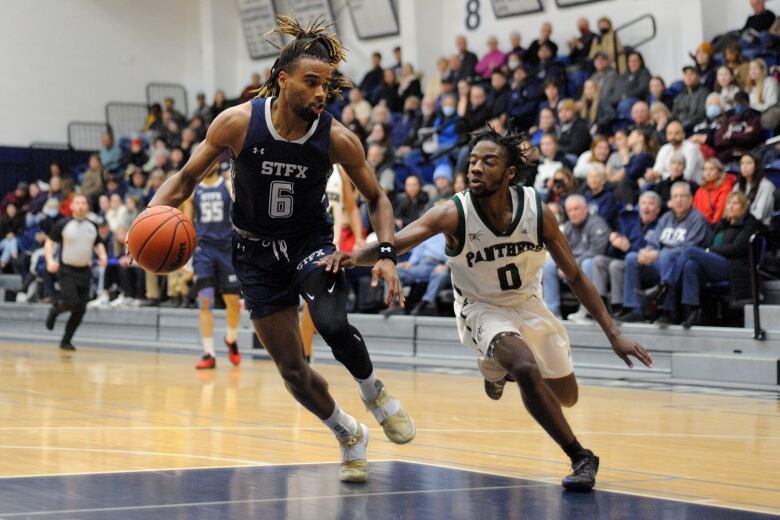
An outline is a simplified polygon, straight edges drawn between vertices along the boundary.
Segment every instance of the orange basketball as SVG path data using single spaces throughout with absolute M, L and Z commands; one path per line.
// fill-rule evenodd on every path
M 196 241 L 195 229 L 190 219 L 178 209 L 167 206 L 155 206 L 143 211 L 134 221 L 129 230 L 127 240 L 129 251 L 135 261 L 143 268 L 148 271 L 160 274 L 168 273 L 179 269 L 187 262 L 194 252 Z

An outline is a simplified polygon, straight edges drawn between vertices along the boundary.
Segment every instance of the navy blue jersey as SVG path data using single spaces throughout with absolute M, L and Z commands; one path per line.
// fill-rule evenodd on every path
M 325 193 L 326 181 L 332 170 L 330 158 L 330 135 L 332 116 L 323 111 L 304 136 L 294 141 L 289 141 L 280 136 L 273 126 L 271 115 L 272 98 L 256 98 L 251 101 L 252 112 L 243 148 L 233 162 L 232 174 L 235 198 L 233 206 L 233 224 L 240 232 L 246 232 L 258 238 L 271 239 L 292 239 L 329 232 L 331 224 L 330 218 L 326 210 L 328 203 Z
M 230 220 L 231 198 L 224 178 L 220 177 L 216 183 L 212 185 L 201 183 L 196 187 L 193 200 L 195 221 L 195 226 L 198 242 L 217 243 L 231 243 L 232 228 Z

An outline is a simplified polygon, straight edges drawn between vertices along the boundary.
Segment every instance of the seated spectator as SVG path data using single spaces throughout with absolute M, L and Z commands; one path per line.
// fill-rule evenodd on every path
M 728 112 L 722 117 L 719 127 L 716 131 L 713 140 L 713 145 L 718 156 L 723 162 L 733 162 L 750 150 L 760 145 L 762 141 L 761 118 L 760 114 L 748 105 L 749 101 L 746 93 L 740 90 L 735 97 L 735 108 Z
M 594 72 L 589 79 L 595 82 L 599 95 L 599 100 L 608 105 L 618 74 L 610 63 L 608 55 L 601 51 L 592 54 L 593 58 Z
M 505 123 L 507 118 L 506 114 L 511 93 L 506 77 L 502 71 L 495 69 L 491 76 L 491 87 L 487 102 L 490 108 L 491 114 L 490 119 L 499 118 Z
M 693 207 L 701 212 L 709 224 L 716 224 L 722 217 L 727 197 L 731 192 L 736 180 L 735 176 L 727 173 L 718 159 L 714 158 L 705 160 L 703 174 L 703 183 L 695 193 L 693 203 Z
M 661 211 L 661 199 L 655 192 L 646 191 L 639 198 L 638 209 L 624 209 L 619 213 L 617 230 L 609 234 L 609 244 L 606 254 L 595 256 L 593 263 L 593 282 L 598 291 L 609 307 L 622 307 L 623 303 L 625 265 L 624 257 L 627 253 L 636 252 L 646 247 L 648 238 L 655 228 Z
M 521 44 L 521 34 L 517 31 L 511 31 L 509 35 L 510 43 L 510 50 L 507 55 L 508 62 L 513 56 L 522 61 L 527 50 L 523 48 Z M 510 65 L 510 71 L 514 70 Z M 518 62 L 519 67 L 520 62 Z
M 591 138 L 587 124 L 577 116 L 575 101 L 569 99 L 565 99 L 558 105 L 559 133 L 559 146 L 562 153 L 574 156 L 569 162 L 576 162 L 577 158 L 588 150 L 591 144 Z
M 611 154 L 611 148 L 607 140 L 604 137 L 598 136 L 593 140 L 589 149 L 580 155 L 574 168 L 573 173 L 578 180 L 584 180 L 587 176 L 593 164 L 598 164 L 606 169 L 609 158 Z
M 406 62 L 401 68 L 400 78 L 398 82 L 398 93 L 402 106 L 409 97 L 416 97 L 418 100 L 422 98 L 422 92 L 421 85 L 412 65 Z
M 14 191 L 8 192 L 0 202 L 0 213 L 4 213 L 7 205 L 11 204 L 15 205 L 17 209 L 21 208 L 27 204 L 29 200 L 29 184 L 24 181 L 20 181 L 17 185 Z M 59 179 L 55 182 L 59 182 Z
M 684 173 L 686 169 L 686 157 L 680 152 L 674 152 L 670 157 L 668 165 L 669 177 L 657 183 L 649 185 L 649 189 L 659 194 L 662 201 L 661 211 L 665 212 L 671 199 L 671 189 L 674 184 L 681 183 L 688 183 L 690 193 L 695 193 L 698 188 L 698 183 L 684 179 Z
M 262 84 L 260 75 L 256 72 L 251 74 L 250 83 L 244 87 L 239 97 L 239 102 L 242 103 L 246 102 L 254 98 L 257 94 L 257 90 L 261 88 Z
M 182 151 L 184 156 L 184 163 L 188 160 L 197 141 L 197 135 L 194 129 L 190 127 L 187 127 L 182 130 L 181 139 L 181 143 L 179 147 Z
M 700 295 L 702 285 L 707 282 L 716 282 L 729 281 L 733 301 L 745 300 L 751 297 L 751 267 L 749 261 L 750 237 L 762 226 L 748 210 L 748 200 L 742 192 L 730 193 L 727 200 L 724 218 L 717 223 L 711 235 L 712 239 L 704 244 L 684 249 L 679 260 L 682 265 L 681 278 L 681 302 L 687 309 L 687 316 L 682 324 L 685 329 L 701 324 Z
M 520 131 L 528 131 L 535 123 L 537 116 L 537 110 L 541 94 L 538 84 L 533 81 L 528 75 L 526 70 L 522 65 L 513 70 L 512 80 L 509 101 L 508 99 L 507 114 L 509 121 L 509 126 Z
M 550 108 L 554 114 L 557 113 L 559 103 L 562 101 L 560 93 L 560 86 L 557 80 L 553 79 L 549 79 L 544 82 L 544 97 L 540 104 L 540 109 L 546 108 Z
M 171 149 L 168 164 L 169 172 L 173 173 L 177 173 L 184 165 L 185 161 L 184 153 L 182 149 L 178 146 Z
M 616 70 L 620 74 L 624 73 L 627 69 L 625 52 L 621 41 L 613 29 L 611 20 L 607 17 L 601 17 L 597 21 L 599 32 L 594 39 L 591 45 L 590 52 L 590 57 L 595 58 L 596 54 L 601 53 L 605 54 L 609 62 Z
M 434 120 L 433 127 L 434 144 L 432 146 L 431 150 L 439 150 L 450 149 L 460 142 L 460 136 L 458 132 L 458 124 L 460 117 L 457 113 L 457 98 L 452 94 L 443 96 L 442 103 L 441 113 L 436 115 Z
M 613 182 L 609 179 L 618 178 L 622 178 L 621 171 L 629 161 L 631 150 L 628 141 L 629 130 L 625 129 L 619 129 L 615 131 L 613 138 L 614 151 L 610 155 L 606 164 L 608 182 Z M 583 173 L 587 176 L 587 170 Z
M 569 64 L 583 70 L 587 64 L 589 58 L 591 45 L 596 35 L 590 29 L 588 18 L 581 17 L 576 21 L 579 36 L 573 37 L 566 42 L 569 49 Z
M 468 50 L 466 37 L 459 35 L 456 38 L 456 46 L 457 52 L 456 56 L 461 64 L 460 70 L 458 73 L 458 77 L 454 79 L 453 84 L 462 79 L 466 79 L 469 80 L 475 76 L 475 68 L 478 61 L 476 54 Z
M 456 54 L 454 54 L 449 57 L 448 64 L 448 70 L 442 81 L 442 88 L 444 89 L 446 85 L 455 85 L 462 81 L 470 82 L 471 75 L 467 74 L 460 57 Z
M 341 118 L 342 124 L 356 135 L 361 142 L 364 143 L 368 133 L 355 116 L 355 113 L 350 105 L 346 105 L 342 111 Z
M 659 138 L 659 144 L 665 144 L 666 128 L 671 120 L 671 112 L 663 102 L 654 102 L 650 107 L 650 116 L 654 126 L 655 133 Z
M 618 118 L 627 119 L 630 117 L 632 106 L 638 101 L 643 100 L 649 95 L 649 86 L 651 75 L 645 66 L 644 60 L 641 54 L 637 51 L 633 51 L 628 55 L 627 64 L 627 70 L 616 79 L 614 87 L 610 95 L 610 104 L 616 107 Z
M 653 104 L 657 102 L 663 103 L 670 112 L 672 108 L 674 99 L 673 96 L 668 93 L 666 89 L 666 85 L 663 79 L 659 76 L 654 76 L 650 79 L 649 86 L 648 104 L 652 107 Z
M 607 103 L 601 103 L 599 100 L 599 93 L 597 83 L 591 79 L 587 79 L 583 85 L 582 95 L 576 103 L 577 108 L 580 118 L 586 122 L 590 130 L 591 135 L 602 134 L 608 133 L 611 129 L 613 120 L 615 119 L 615 110 Z
M 613 193 L 613 188 L 607 184 L 605 167 L 600 164 L 592 164 L 586 179 L 586 186 L 583 192 L 588 206 L 588 210 L 591 215 L 598 215 L 612 228 L 617 227 L 617 217 L 620 207 Z
M 144 150 L 142 141 L 138 136 L 131 139 L 129 152 L 127 153 L 122 162 L 126 165 L 132 164 L 137 166 L 142 167 L 150 160 Z
M 487 43 L 488 51 L 479 61 L 475 67 L 475 72 L 483 78 L 486 79 L 490 79 L 493 71 L 502 67 L 506 61 L 506 55 L 498 49 L 498 39 L 494 36 L 488 36 Z
M 607 180 L 614 184 L 614 193 L 618 203 L 624 205 L 633 205 L 639 192 L 640 185 L 647 170 L 652 168 L 654 162 L 653 153 L 656 144 L 648 141 L 648 135 L 643 130 L 635 129 L 629 135 L 627 141 L 630 151 L 628 162 L 619 170 L 610 176 L 608 171 Z
M 748 80 L 749 82 L 748 71 L 749 67 L 747 62 L 742 57 L 740 44 L 737 42 L 731 41 L 724 47 L 723 54 L 724 65 L 731 70 L 737 85 L 740 89 L 748 91 Z
M 530 73 L 531 78 L 540 84 L 545 84 L 549 81 L 554 81 L 565 89 L 566 75 L 564 67 L 554 58 L 551 46 L 547 43 L 542 43 L 539 48 L 538 53 L 538 61 Z
M 114 233 L 114 251 L 118 268 L 119 287 L 120 289 L 119 295 L 110 303 L 111 307 L 132 307 L 139 306 L 144 299 L 145 294 L 146 278 L 144 270 L 131 261 L 131 257 L 124 253 L 124 243 L 127 233 L 127 227 L 119 226 Z
M 759 112 L 763 112 L 778 103 L 778 83 L 772 76 L 768 76 L 766 63 L 762 58 L 757 58 L 750 61 L 748 72 L 748 78 L 745 90 L 749 93 L 750 107 Z
M 675 98 L 672 113 L 673 117 L 681 122 L 684 128 L 686 135 L 690 134 L 693 128 L 705 118 L 705 103 L 708 90 L 700 84 L 699 70 L 694 66 L 688 65 L 683 68 L 683 82 L 685 86 L 682 92 Z
M 578 181 L 569 169 L 562 167 L 548 180 L 547 187 L 547 191 L 541 195 L 543 202 L 547 203 L 560 223 L 566 221 L 566 216 L 563 210 L 566 198 L 570 195 L 576 193 L 579 185 Z
M 372 108 L 370 103 L 364 98 L 362 89 L 353 88 L 349 91 L 348 98 L 350 102 L 347 106 L 351 108 L 360 124 L 365 128 L 368 127 L 370 121 Z
M 81 185 L 81 193 L 86 196 L 91 207 L 96 207 L 98 197 L 104 190 L 104 174 L 103 167 L 99 154 L 91 154 L 88 163 L 88 168 L 83 175 Z
M 446 271 L 447 257 L 445 253 L 446 245 L 444 235 L 440 233 L 426 240 L 414 248 L 408 261 L 400 262 L 397 267 L 398 276 L 402 286 L 409 286 L 415 284 L 428 284 L 434 272 Z M 413 315 L 436 315 L 435 303 L 438 292 L 437 286 L 432 294 L 426 294 L 413 310 Z
M 392 149 L 390 140 L 391 130 L 391 126 L 383 123 L 374 123 L 372 126 L 366 141 L 366 145 L 378 144 L 386 148 L 388 157 L 392 157 Z
M 563 154 L 559 151 L 557 137 L 551 133 L 546 133 L 542 138 L 540 144 L 541 160 L 537 169 L 537 173 L 533 182 L 534 188 L 538 191 L 543 192 L 548 180 L 558 171 L 564 166 L 564 159 Z M 567 163 L 565 167 L 570 167 Z
M 118 193 L 114 193 L 109 197 L 110 207 L 105 215 L 105 220 L 107 221 L 112 232 L 116 233 L 116 229 L 121 226 L 128 229 L 131 222 L 129 218 L 127 208 L 124 204 L 122 198 Z
M 539 122 L 538 127 L 533 127 L 530 129 L 531 135 L 531 143 L 535 146 L 540 146 L 542 138 L 545 134 L 557 134 L 555 116 L 553 110 L 549 108 L 542 108 L 539 112 Z
M 12 262 L 16 263 L 19 253 L 18 238 L 23 234 L 25 221 L 23 213 L 19 212 L 15 203 L 12 202 L 5 205 L 3 215 L 0 219 L 0 273 Z
M 738 181 L 733 188 L 733 192 L 741 192 L 746 196 L 751 214 L 759 221 L 768 225 L 772 214 L 775 201 L 775 186 L 764 174 L 763 168 L 757 155 L 745 152 L 740 159 L 740 175 Z
M 205 93 L 199 91 L 196 95 L 196 104 L 193 110 L 192 115 L 193 119 L 197 117 L 203 120 L 207 118 L 209 113 L 209 106 L 207 102 Z
M 175 104 L 175 99 L 169 96 L 164 98 L 164 112 L 170 113 L 172 117 L 172 120 L 176 122 L 180 126 L 184 126 L 186 123 L 186 119 L 184 115 L 176 109 Z
M 720 94 L 722 103 L 724 107 L 724 112 L 731 110 L 735 107 L 735 96 L 740 90 L 739 86 L 737 85 L 732 71 L 727 66 L 723 65 L 717 69 L 716 80 L 714 91 Z
M 147 199 L 148 190 L 146 186 L 147 182 L 147 178 L 143 171 L 135 167 L 131 175 L 128 188 L 125 193 L 125 198 L 128 196 L 133 196 L 140 202 L 141 206 L 145 206 L 150 199 Z
M 565 203 L 565 208 L 568 220 L 564 226 L 563 232 L 570 245 L 575 258 L 578 264 L 587 277 L 591 280 L 593 274 L 592 263 L 595 256 L 605 253 L 608 243 L 609 227 L 606 222 L 597 215 L 589 214 L 585 198 L 580 195 L 574 194 L 567 197 Z M 560 317 L 560 289 L 562 277 L 554 261 L 548 256 L 543 268 L 543 296 L 545 304 L 553 314 Z
M 770 30 L 769 29 L 775 21 L 775 14 L 770 10 L 766 9 L 764 0 L 749 0 L 754 13 L 748 17 L 745 24 L 742 29 L 743 33 L 751 30 L 759 33 Z
M 362 91 L 364 97 L 369 98 L 377 87 L 379 87 L 382 82 L 384 75 L 384 71 L 381 65 L 382 57 L 381 53 L 377 52 L 373 52 L 371 55 L 371 68 L 364 76 L 360 83 L 359 89 Z
M 470 89 L 468 98 L 459 100 L 458 111 L 460 118 L 456 125 L 459 136 L 459 141 L 464 142 L 468 141 L 470 133 L 484 127 L 491 117 L 491 110 L 487 102 L 487 98 L 484 87 L 480 85 L 472 85 Z
M 427 190 L 431 185 L 427 185 L 423 188 L 429 192 L 430 202 L 430 207 L 448 200 L 454 195 L 453 182 L 453 172 L 452 168 L 448 162 L 443 162 L 438 164 L 433 174 L 433 190 Z
M 702 177 L 703 157 L 698 145 L 685 139 L 685 134 L 682 123 L 678 121 L 672 121 L 667 125 L 666 132 L 666 137 L 667 143 L 661 147 L 657 155 L 655 164 L 652 171 L 647 173 L 645 177 L 650 183 L 654 183 L 669 177 L 669 161 L 673 153 L 677 152 L 681 152 L 685 158 L 686 167 L 684 177 L 687 180 L 691 180 L 699 184 Z
M 71 217 L 71 203 L 75 194 L 75 184 L 72 178 L 65 178 L 62 183 L 61 197 L 60 204 L 61 202 L 60 212 L 67 217 Z
M 644 101 L 639 100 L 635 102 L 631 107 L 630 116 L 632 123 L 631 128 L 643 130 L 653 136 L 656 132 L 654 124 L 651 118 L 649 105 Z
M 205 122 L 208 126 L 215 118 L 225 110 L 231 106 L 231 104 L 227 99 L 224 91 L 220 89 L 215 92 L 214 100 L 209 110 L 209 114 L 207 119 Z
M 660 218 L 657 227 L 648 239 L 646 247 L 626 255 L 623 302 L 624 312 L 618 318 L 622 321 L 633 322 L 644 321 L 644 315 L 641 309 L 640 295 L 655 301 L 662 312 L 656 323 L 663 326 L 673 323 L 676 319 L 676 297 L 675 284 L 679 276 L 680 267 L 677 261 L 684 248 L 702 244 L 707 237 L 708 225 L 702 214 L 692 207 L 692 196 L 687 183 L 675 183 L 671 190 L 670 210 Z M 641 285 L 646 284 L 659 284 L 641 293 Z
M 391 200 L 394 198 L 396 175 L 393 169 L 393 163 L 392 158 L 388 158 L 386 152 L 386 148 L 380 144 L 375 143 L 368 146 L 367 161 L 373 168 L 379 184 Z
M 375 88 L 370 98 L 371 104 L 376 105 L 382 103 L 386 106 L 391 113 L 401 112 L 402 108 L 401 99 L 398 93 L 399 85 L 395 73 L 392 69 L 385 69 L 383 79 L 379 86 Z
M 707 96 L 705 104 L 705 111 L 706 115 L 705 119 L 694 127 L 689 140 L 699 145 L 704 155 L 711 156 L 714 151 L 716 132 L 720 129 L 722 122 L 722 116 L 724 111 L 720 94 L 713 92 Z
M 437 98 L 442 94 L 442 82 L 446 75 L 449 63 L 446 58 L 439 58 L 436 62 L 436 71 L 429 75 L 425 88 L 424 97 Z
M 392 148 L 396 150 L 400 147 L 416 134 L 416 126 L 418 119 L 420 104 L 420 98 L 413 96 L 405 98 L 403 107 L 403 111 L 400 118 L 397 118 L 391 132 L 390 141 Z
M 102 134 L 101 140 L 102 144 L 99 154 L 100 161 L 105 169 L 109 171 L 119 171 L 122 165 L 121 151 L 118 145 L 114 141 L 113 134 L 107 131 Z
M 715 84 L 717 65 L 712 55 L 713 53 L 711 44 L 705 41 L 700 44 L 691 56 L 699 73 L 700 83 L 709 92 L 713 91 Z
M 29 215 L 35 216 L 40 214 L 46 201 L 48 198 L 48 193 L 41 190 L 37 183 L 33 183 L 28 186 L 30 198 L 27 207 Z
M 429 198 L 426 192 L 422 191 L 422 184 L 420 178 L 415 175 L 411 175 L 406 178 L 404 186 L 404 191 L 398 198 L 394 210 L 396 228 L 401 229 L 420 217 L 426 208 L 429 202 Z
M 553 30 L 552 26 L 549 22 L 545 22 L 541 25 L 539 38 L 534 40 L 528 48 L 525 56 L 525 60 L 532 68 L 539 64 L 538 52 L 540 47 L 543 43 L 547 43 L 552 53 L 552 58 L 555 59 L 558 52 L 558 47 L 556 43 L 550 39 Z

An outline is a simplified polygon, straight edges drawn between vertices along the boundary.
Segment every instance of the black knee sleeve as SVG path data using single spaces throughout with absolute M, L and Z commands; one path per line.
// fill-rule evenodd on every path
M 324 267 L 316 270 L 307 276 L 302 285 L 303 296 L 308 305 L 312 320 L 317 330 L 332 350 L 335 358 L 344 365 L 355 378 L 365 379 L 372 373 L 373 367 L 367 350 L 361 334 L 348 322 L 346 309 L 347 297 L 347 291 L 345 279 L 343 272 L 335 274 L 325 272 Z

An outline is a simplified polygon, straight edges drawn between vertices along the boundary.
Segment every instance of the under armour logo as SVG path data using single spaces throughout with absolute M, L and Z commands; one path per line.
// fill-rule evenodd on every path
M 380 247 L 380 252 L 385 253 L 389 253 L 392 251 L 391 247 L 386 246 L 384 247 Z
M 469 233 L 469 240 L 475 241 L 479 241 L 480 238 L 482 234 L 482 231 L 478 231 L 474 233 Z
M 253 154 L 257 154 L 259 152 L 262 156 L 264 153 L 264 148 L 259 148 L 255 146 L 254 148 L 253 146 Z

